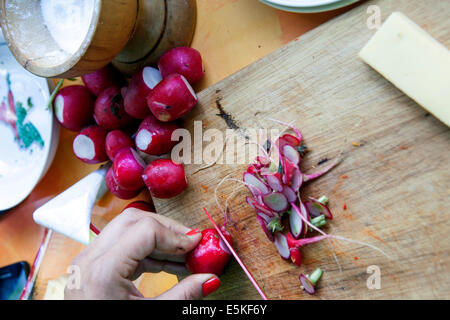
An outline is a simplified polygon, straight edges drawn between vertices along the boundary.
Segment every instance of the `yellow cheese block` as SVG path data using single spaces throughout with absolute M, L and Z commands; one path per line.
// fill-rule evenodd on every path
M 398 88 L 450 127 L 450 51 L 402 13 L 394 11 L 362 50 L 359 55 L 364 61 L 381 74 Z

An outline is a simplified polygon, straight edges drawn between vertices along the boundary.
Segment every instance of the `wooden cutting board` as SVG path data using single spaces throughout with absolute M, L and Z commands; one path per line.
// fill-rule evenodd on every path
M 390 255 L 390 259 L 372 249 L 351 243 L 332 241 L 341 267 L 333 260 L 332 250 L 326 241 L 303 248 L 303 266 L 299 267 L 282 260 L 273 244 L 269 242 L 257 223 L 254 210 L 243 201 L 249 192 L 238 183 L 232 181 L 224 182 L 218 192 L 221 203 L 236 190 L 229 202 L 231 220 L 227 227 L 234 238 L 234 246 L 270 299 L 298 299 L 313 298 L 301 290 L 298 277 L 301 272 L 307 274 L 320 266 L 325 272 L 314 299 L 331 299 L 450 298 L 450 228 L 448 202 L 450 193 L 450 130 L 359 59 L 357 54 L 375 32 L 366 26 L 368 5 L 379 6 L 383 22 L 393 11 L 401 11 L 450 48 L 450 1 L 379 0 L 365 2 L 351 11 L 317 28 L 270 55 L 200 93 L 198 105 L 182 123 L 192 134 L 194 120 L 202 120 L 205 131 L 212 128 L 224 131 L 232 126 L 242 137 L 249 128 L 282 128 L 278 124 L 268 121 L 268 117 L 294 123 L 303 132 L 304 140 L 310 151 L 301 164 L 303 172 L 313 172 L 324 159 L 333 160 L 342 149 L 345 158 L 338 167 L 325 176 L 302 187 L 302 198 L 328 196 L 334 217 L 324 231 L 375 245 Z M 201 164 L 187 164 L 186 168 L 189 186 L 180 196 L 169 200 L 155 200 L 157 211 L 192 227 L 212 227 L 201 208 L 206 207 L 218 223 L 223 221 L 214 199 L 214 188 L 225 175 L 240 179 L 248 164 L 218 164 L 196 173 Z M 258 295 L 237 264 L 233 260 L 222 277 L 222 288 L 211 297 L 218 299 L 258 299 Z M 370 275 L 367 271 L 368 266 L 378 266 L 381 273 L 381 289 L 368 289 L 366 282 Z M 224 113 L 236 124 L 225 121 Z M 236 154 L 245 152 L 241 145 Z

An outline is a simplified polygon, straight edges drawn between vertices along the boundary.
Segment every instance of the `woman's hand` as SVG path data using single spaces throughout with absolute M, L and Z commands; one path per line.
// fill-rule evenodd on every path
M 93 242 L 72 261 L 73 270 L 79 270 L 79 288 L 72 288 L 74 285 L 67 285 L 65 291 L 65 299 L 145 299 L 132 282 L 145 272 L 157 273 L 161 271 L 179 275 L 184 275 L 188 274 L 185 264 L 185 254 L 195 248 L 201 238 L 201 233 L 189 233 L 190 229 L 173 220 L 163 216 L 131 208 L 126 210 L 110 222 Z M 199 299 L 218 289 L 220 281 L 214 274 L 195 274 L 187 277 L 172 288 L 160 295 L 155 299 Z

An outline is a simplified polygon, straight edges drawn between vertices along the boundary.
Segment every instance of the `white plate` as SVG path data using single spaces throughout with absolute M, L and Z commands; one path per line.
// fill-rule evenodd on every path
M 19 101 L 27 109 L 29 96 L 33 106 L 29 110 L 25 119 L 24 123 L 30 122 L 38 131 L 43 141 L 43 147 L 34 142 L 28 149 L 21 148 L 15 137 L 12 127 L 0 120 L 0 211 L 10 209 L 24 200 L 31 192 L 39 181 L 45 174 L 54 157 L 59 136 L 59 126 L 54 119 L 51 110 L 46 109 L 49 96 L 49 87 L 46 79 L 35 76 L 24 69 L 13 57 L 4 41 L 3 37 L 0 32 L 0 103 L 5 102 L 8 107 L 8 94 L 7 75 L 10 74 L 11 87 L 16 105 Z
M 301 8 L 304 7 L 313 7 L 332 4 L 340 1 L 342 0 L 265 0 L 268 2 L 278 5 L 284 6 Z

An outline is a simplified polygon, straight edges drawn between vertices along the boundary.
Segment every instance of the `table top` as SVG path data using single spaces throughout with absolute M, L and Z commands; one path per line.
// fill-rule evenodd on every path
M 199 91 L 214 84 L 264 56 L 324 22 L 350 9 L 350 7 L 323 13 L 309 14 L 288 13 L 267 6 L 255 0 L 198 0 L 198 17 L 195 35 L 192 46 L 201 52 L 205 65 L 206 77 L 194 88 Z M 79 162 L 72 153 L 72 142 L 76 134 L 62 128 L 57 152 L 53 163 L 46 175 L 23 203 L 0 216 L 0 233 L 2 237 L 0 244 L 0 267 L 19 261 L 27 261 L 31 264 L 41 241 L 44 229 L 33 222 L 32 215 L 34 210 L 98 167 Z M 48 279 L 54 279 L 65 273 L 72 259 L 83 249 L 82 245 L 61 235 L 54 233 L 39 273 L 35 298 L 42 299 Z M 93 213 L 93 222 L 101 228 L 117 215 L 129 201 L 124 201 L 107 194 L 95 207 Z M 168 289 L 177 282 L 176 277 L 165 273 L 144 275 L 138 286 L 144 296 L 153 297 Z M 143 192 L 137 199 L 150 200 L 147 192 Z M 73 85 L 73 81 L 66 81 L 65 85 Z

